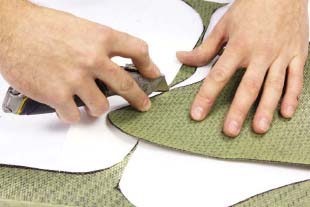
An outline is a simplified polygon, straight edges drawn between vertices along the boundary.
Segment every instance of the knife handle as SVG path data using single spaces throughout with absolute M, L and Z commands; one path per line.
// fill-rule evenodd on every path
M 19 115 L 31 115 L 51 113 L 55 112 L 55 109 L 45 104 L 33 100 L 22 94 L 18 91 L 10 87 L 8 90 L 2 106 L 3 110 L 7 113 L 11 113 Z M 142 77 L 140 73 L 137 70 L 134 65 L 126 65 L 124 68 L 136 82 L 140 85 L 140 84 L 145 85 L 146 82 L 150 83 L 150 80 Z M 117 94 L 110 90 L 102 81 L 98 80 L 95 81 L 98 87 L 105 96 L 109 97 Z M 74 96 L 74 101 L 78 107 L 85 106 L 84 102 L 77 96 Z M 143 89 L 148 93 L 149 87 Z
M 55 109 L 45 104 L 38 102 L 27 97 L 25 97 L 25 98 L 22 105 L 21 105 L 19 110 L 16 113 L 20 115 L 33 115 L 50 113 L 54 113 L 55 111 Z M 107 88 L 107 87 L 102 81 L 98 80 L 96 80 L 96 83 L 98 87 L 105 96 L 108 97 L 114 95 L 116 95 L 111 91 Z M 78 107 L 85 106 L 84 102 L 77 96 L 74 96 L 74 100 L 77 106 Z

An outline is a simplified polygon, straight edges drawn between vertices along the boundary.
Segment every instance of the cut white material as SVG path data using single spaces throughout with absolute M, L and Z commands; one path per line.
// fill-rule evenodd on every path
M 201 81 L 207 76 L 215 62 L 217 61 L 218 57 L 217 57 L 207 65 L 202 67 L 197 68 L 196 72 L 189 78 L 186 80 L 178 84 L 171 89 L 173 89 L 184 86 L 199 82 L 200 81 Z M 204 40 L 209 36 L 213 29 L 216 25 L 219 20 L 227 11 L 231 5 L 232 4 L 229 4 L 219 9 L 212 15 L 208 28 L 204 37 Z
M 65 136 L 69 126 L 60 123 L 56 115 L 52 114 L 31 117 L 31 118 L 23 116 L 19 117 L 15 115 L 4 114 L 1 109 L 0 114 L 0 164 L 15 165 L 34 167 L 46 169 L 58 169 L 58 161 L 60 157 Z M 8 87 L 7 83 L 0 77 L 0 100 L 4 99 L 5 92 Z
M 141 141 L 132 156 L 121 180 L 120 187 L 124 195 L 137 207 L 168 207 L 172 206 L 185 207 L 189 206 L 202 207 L 208 206 L 217 207 L 226 207 L 237 203 L 252 196 L 265 192 L 272 189 L 303 180 L 310 179 L 310 171 L 307 169 L 260 163 L 254 163 L 225 161 L 192 155 L 149 144 Z M 199 68 L 194 75 L 187 80 L 175 86 L 175 88 L 197 82 L 203 80 L 208 73 L 212 65 L 212 63 L 207 66 Z M 216 24 L 223 14 L 227 11 L 228 7 L 223 7 L 216 12 L 213 16 L 206 35 L 207 36 Z
M 43 169 L 76 172 L 84 172 L 105 169 L 121 161 L 133 148 L 136 144 L 137 140 L 120 132 L 107 123 L 106 115 L 96 120 L 83 115 L 81 123 L 71 126 L 62 124 L 54 114 L 27 117 L 23 117 L 5 114 L 1 110 L 0 115 L 0 163 L 4 164 L 25 166 Z M 94 21 L 131 34 L 144 39 L 149 45 L 152 58 L 166 76 L 170 84 L 182 65 L 176 60 L 175 53 L 179 50 L 189 50 L 194 47 L 203 29 L 202 21 L 198 14 L 186 4 L 180 0 L 65 0 L 36 0 L 32 2 L 48 7 L 69 12 L 81 17 Z M 127 103 L 120 97 L 114 97 L 110 99 L 113 109 L 122 106 Z M 0 85 L 0 101 L 2 100 L 8 86 L 2 79 Z M 116 59 L 115 61 L 120 64 L 128 63 L 128 60 Z
M 109 122 L 106 115 L 96 119 L 88 116 L 85 111 L 82 114 L 82 118 L 80 123 L 71 126 L 67 134 L 63 147 L 60 164 L 60 168 L 66 171 L 81 172 L 86 172 L 103 169 L 114 165 L 122 161 L 125 156 L 130 152 L 137 143 L 136 139 L 128 135 L 121 132 Z M 115 110 L 120 107 L 128 105 L 125 100 L 116 96 L 109 98 L 110 106 L 110 110 Z
M 191 206 L 200 207 L 210 206 L 215 207 L 226 207 L 237 203 L 250 197 L 269 190 L 310 178 L 310 170 L 296 167 L 287 167 L 274 164 L 253 163 L 225 161 L 201 157 L 180 152 L 160 147 L 147 143 L 141 141 L 132 156 L 121 180 L 120 187 L 123 194 L 137 207 L 170 207 L 172 206 L 185 207 Z

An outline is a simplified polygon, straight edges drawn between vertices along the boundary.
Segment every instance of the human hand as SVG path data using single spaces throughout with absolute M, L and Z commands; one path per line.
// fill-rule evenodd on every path
M 298 98 L 302 90 L 304 66 L 308 55 L 308 21 L 307 0 L 236 0 L 227 13 L 223 16 L 210 35 L 201 46 L 190 52 L 178 52 L 177 57 L 184 64 L 196 66 L 202 66 L 210 62 L 226 42 L 226 49 L 205 80 L 192 105 L 191 115 L 194 120 L 201 121 L 209 114 L 213 105 L 221 91 L 231 78 L 238 68 L 247 68 L 224 122 L 223 130 L 226 135 L 232 137 L 238 136 L 249 110 L 257 98 L 261 89 L 263 89 L 262 96 L 253 121 L 252 127 L 256 133 L 266 133 L 269 129 L 272 122 L 273 116 L 284 89 L 284 83 L 287 75 L 287 85 L 281 105 L 281 115 L 286 118 L 291 118 L 295 112 L 298 104 Z
M 139 87 L 130 75 L 109 59 L 115 56 L 120 56 L 132 59 L 135 65 L 146 78 L 157 78 L 161 74 L 150 58 L 147 44 L 143 41 L 129 35 L 95 23 L 76 17 L 70 14 L 34 5 L 26 1 L 16 0 L 0 0 L 0 71 L 5 79 L 16 89 L 31 98 L 55 108 L 57 113 L 62 120 L 68 123 L 78 122 L 80 116 L 79 111 L 73 99 L 76 94 L 85 104 L 89 114 L 96 117 L 101 115 L 108 110 L 108 100 L 99 89 L 95 83 L 95 79 L 100 79 L 109 87 L 124 98 L 139 111 L 147 111 L 151 105 L 149 98 Z

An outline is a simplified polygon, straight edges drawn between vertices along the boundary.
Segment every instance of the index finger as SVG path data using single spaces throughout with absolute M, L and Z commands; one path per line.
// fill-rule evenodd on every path
M 211 109 L 216 99 L 222 90 L 236 71 L 240 65 L 242 61 L 242 56 L 236 51 L 235 51 L 229 47 L 227 47 L 223 54 L 210 72 L 206 78 L 197 95 L 192 105 L 191 110 L 191 117 L 195 120 L 199 121 L 203 120 L 207 116 Z
M 143 76 L 150 78 L 156 78 L 160 76 L 160 71 L 156 65 L 155 65 L 151 59 L 149 54 L 149 50 L 148 46 L 146 42 L 138 38 L 132 36 L 126 33 L 118 32 L 115 33 L 114 38 L 113 44 L 110 50 L 110 57 L 117 56 L 119 56 L 127 58 L 131 58 L 134 64 Z
M 140 111 L 147 111 L 151 108 L 151 103 L 148 96 L 145 93 L 138 85 L 132 77 L 127 72 L 111 61 L 107 61 L 102 67 L 101 69 L 97 71 L 96 78 L 101 80 L 111 89 L 119 95 L 126 99 L 132 106 Z

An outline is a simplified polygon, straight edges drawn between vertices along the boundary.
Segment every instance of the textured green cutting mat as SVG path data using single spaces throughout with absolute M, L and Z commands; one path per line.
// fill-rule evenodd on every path
M 308 180 L 309 181 L 305 181 L 293 184 L 264 193 L 251 198 L 233 206 L 234 207 L 310 207 L 310 181 Z
M 105 207 L 128 207 L 133 206 L 126 199 L 118 189 L 118 185 L 123 171 L 128 161 L 129 155 L 125 160 L 109 169 L 92 173 L 76 174 L 57 172 L 51 172 L 39 170 L 9 167 L 2 166 L 0 169 L 0 206 L 42 207 L 66 207 L 70 206 Z
M 225 89 L 217 101 L 211 114 L 205 121 L 199 123 L 191 120 L 189 114 L 189 108 L 202 82 L 176 89 L 158 96 L 152 98 L 152 109 L 147 113 L 140 113 L 134 110 L 130 107 L 126 107 L 109 114 L 109 118 L 114 125 L 126 133 L 131 135 L 160 145 L 216 158 L 231 159 L 243 159 L 280 162 L 310 165 L 310 141 L 309 137 L 310 121 L 310 62 L 308 61 L 305 70 L 305 85 L 303 93 L 300 99 L 300 106 L 294 118 L 290 120 L 283 119 L 279 114 L 275 114 L 273 125 L 269 132 L 264 136 L 253 133 L 251 127 L 251 121 L 255 111 L 255 106 L 251 111 L 249 117 L 245 122 L 245 126 L 238 138 L 232 139 L 225 137 L 222 131 L 223 120 L 240 81 L 243 75 L 243 71 L 239 71 Z
M 10 200 L 0 199 L 0 206 L 3 207 L 69 207 L 71 206 L 57 205 L 41 203 L 38 203 L 22 201 Z

